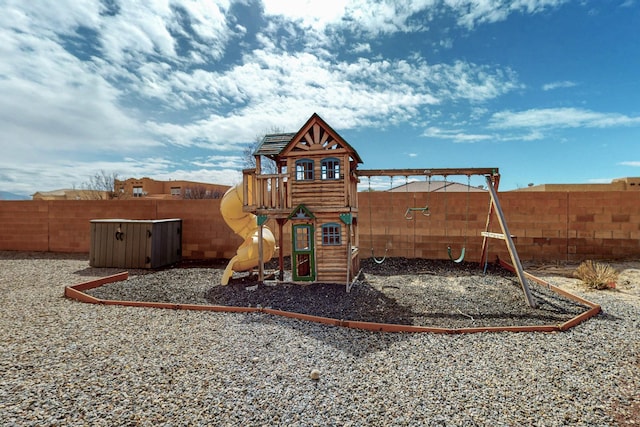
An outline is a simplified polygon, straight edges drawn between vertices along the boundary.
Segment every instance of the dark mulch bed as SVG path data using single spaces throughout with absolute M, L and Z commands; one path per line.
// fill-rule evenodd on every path
M 443 260 L 431 260 L 396 258 L 389 258 L 379 265 L 369 258 L 361 261 L 363 272 L 349 293 L 344 284 L 313 284 L 303 285 L 285 282 L 260 284 L 255 274 L 242 273 L 234 275 L 228 286 L 214 286 L 204 295 L 212 304 L 251 307 L 264 307 L 338 319 L 451 328 L 556 324 L 564 322 L 587 310 L 587 308 L 534 283 L 530 283 L 530 288 L 540 307 L 534 310 L 528 306 L 520 284 L 514 274 L 495 265 L 489 265 L 485 274 L 477 263 L 465 262 L 458 264 Z M 267 265 L 267 270 L 278 268 L 273 262 Z

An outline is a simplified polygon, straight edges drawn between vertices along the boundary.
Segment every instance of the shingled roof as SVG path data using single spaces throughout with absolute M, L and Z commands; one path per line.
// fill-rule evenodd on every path
M 275 133 L 265 135 L 261 143 L 253 154 L 254 156 L 261 155 L 266 157 L 272 159 L 278 155 L 288 144 L 297 133 Z
M 362 161 L 355 149 L 352 147 L 315 112 L 307 121 L 299 131 L 294 133 L 281 133 L 267 134 L 254 152 L 253 156 L 264 156 L 273 160 L 288 150 L 292 148 L 291 144 L 304 138 L 305 133 L 310 131 L 311 126 L 319 126 L 331 135 L 332 140 L 336 141 L 337 144 L 348 151 L 355 162 L 362 163 Z M 314 141 L 305 141 L 311 145 Z

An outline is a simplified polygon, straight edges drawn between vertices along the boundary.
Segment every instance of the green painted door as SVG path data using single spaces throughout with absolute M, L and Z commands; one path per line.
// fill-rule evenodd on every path
M 315 265 L 313 241 L 313 226 L 310 224 L 294 224 L 292 228 L 293 245 L 292 274 L 294 281 L 311 281 L 315 280 Z

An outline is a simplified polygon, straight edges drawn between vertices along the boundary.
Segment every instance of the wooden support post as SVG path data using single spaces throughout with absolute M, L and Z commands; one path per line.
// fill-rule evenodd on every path
M 351 281 L 350 277 L 351 273 L 352 258 L 351 251 L 351 238 L 350 240 L 351 232 L 351 223 L 347 224 L 347 243 L 346 247 L 347 255 L 347 264 L 346 281 L 345 283 L 347 287 L 347 292 L 349 292 L 349 285 Z
M 487 262 L 488 256 L 488 242 L 489 244 L 488 236 L 483 234 L 483 238 L 482 245 L 480 261 L 480 266 L 483 270 Z M 488 212 L 485 227 L 485 232 L 489 232 L 491 225 L 492 218 L 494 206 L 491 197 L 489 201 Z M 495 186 L 493 187 L 497 192 L 499 184 L 499 175 L 494 176 L 486 176 L 487 182 L 491 181 L 492 184 L 488 184 Z
M 499 202 L 497 192 L 490 177 L 488 175 L 486 178 L 493 206 L 495 210 L 498 221 L 505 237 L 505 241 L 513 264 L 515 268 L 517 276 L 520 282 L 529 306 L 533 308 L 537 308 L 537 304 L 530 291 L 528 285 L 514 242 L 508 229 L 504 215 Z
M 346 255 L 347 262 L 346 283 L 346 288 L 348 293 L 350 289 L 351 278 L 350 277 L 351 273 L 352 261 L 352 257 L 351 250 L 352 252 L 351 241 L 351 234 L 352 216 L 351 212 L 346 214 L 339 214 L 341 220 L 347 227 Z
M 284 280 L 284 257 L 283 253 L 284 243 L 283 230 L 283 226 L 287 219 L 278 218 L 277 221 L 279 234 L 278 238 L 279 242 L 279 259 L 278 257 L 279 263 L 279 280 L 282 281 Z
M 264 269 L 263 246 L 263 225 L 259 225 L 259 238 L 258 247 L 259 255 L 258 253 L 259 259 L 259 263 L 258 267 L 259 267 L 258 281 L 262 283 L 264 279 Z
M 264 246 L 263 241 L 263 229 L 264 225 L 268 218 L 266 215 L 257 215 L 257 224 L 259 227 L 258 240 L 259 238 L 258 245 L 258 259 L 259 261 L 258 266 L 259 268 L 258 281 L 262 283 L 264 280 L 264 261 L 263 250 Z

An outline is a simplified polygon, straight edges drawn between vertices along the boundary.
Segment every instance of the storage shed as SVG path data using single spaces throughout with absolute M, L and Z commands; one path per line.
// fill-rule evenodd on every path
M 90 263 L 91 267 L 140 268 L 157 268 L 176 263 L 181 260 L 182 252 L 182 219 L 144 220 L 108 219 L 95 219 L 90 221 L 91 226 Z

